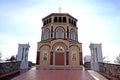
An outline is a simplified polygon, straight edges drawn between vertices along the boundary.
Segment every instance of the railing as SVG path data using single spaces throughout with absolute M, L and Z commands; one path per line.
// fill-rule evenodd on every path
M 83 70 L 84 67 L 82 66 L 77 67 L 67 66 L 54 66 L 52 65 L 48 66 L 44 66 L 36 65 L 36 69 L 39 70 Z
M 19 71 L 20 71 L 20 62 L 18 61 L 14 61 L 10 62 L 0 62 L 0 78 L 10 75 Z
M 113 76 L 117 78 L 120 78 L 120 65 L 116 64 L 106 63 L 99 63 L 99 71 L 107 74 Z
M 91 69 L 91 65 L 90 62 L 86 62 L 85 61 L 84 66 L 86 70 L 90 70 Z
M 99 72 L 105 73 L 106 74 L 120 79 L 120 65 L 116 64 L 106 63 L 99 62 Z M 85 64 L 84 62 L 84 66 L 86 70 L 88 70 L 92 68 L 89 66 L 91 66 L 90 62 L 86 62 Z

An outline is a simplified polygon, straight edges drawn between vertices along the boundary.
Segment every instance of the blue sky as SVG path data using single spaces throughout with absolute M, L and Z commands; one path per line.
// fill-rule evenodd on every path
M 89 46 L 90 42 L 98 43 L 102 43 L 103 55 L 103 56 L 107 56 L 106 60 L 113 62 L 116 57 L 120 52 L 120 35 L 119 37 L 120 31 L 120 1 L 118 0 L 58 0 L 31 0 L 0 0 L 0 51 L 2 51 L 3 57 L 4 59 L 8 58 L 12 55 L 16 55 L 17 53 L 18 47 L 18 43 L 30 43 L 29 60 L 35 62 L 36 58 L 36 56 L 37 42 L 41 40 L 41 31 L 42 23 L 41 19 L 46 16 L 52 13 L 59 13 L 58 8 L 61 7 L 62 9 L 61 13 L 68 13 L 78 19 L 77 28 L 78 26 L 78 31 L 79 41 L 83 43 L 83 55 L 90 55 L 90 51 Z

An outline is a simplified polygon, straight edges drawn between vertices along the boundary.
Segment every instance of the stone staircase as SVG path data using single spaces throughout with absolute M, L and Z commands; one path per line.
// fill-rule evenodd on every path
M 36 70 L 84 70 L 84 67 L 82 66 L 77 67 L 65 66 L 46 66 L 48 67 L 37 65 L 36 68 Z

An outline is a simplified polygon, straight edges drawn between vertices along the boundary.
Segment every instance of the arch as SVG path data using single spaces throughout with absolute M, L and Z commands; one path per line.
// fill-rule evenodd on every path
M 68 49 L 66 44 L 63 42 L 57 42 L 55 43 L 54 43 L 52 48 L 53 52 L 53 65 L 57 65 L 61 66 L 65 65 L 64 66 L 68 64 L 68 55 L 66 51 Z
M 52 50 L 68 50 L 68 49 L 65 43 L 61 42 L 57 42 L 53 45 Z
M 76 46 L 79 50 L 80 51 L 81 50 L 79 46 L 75 45 L 70 45 L 69 48 L 73 46 Z
M 70 32 L 70 39 L 75 40 L 76 40 L 76 36 L 77 38 L 75 30 L 71 29 Z
M 40 51 L 43 46 L 48 46 L 50 49 L 50 45 L 46 44 L 44 44 L 40 46 L 39 49 Z
M 76 62 L 77 65 L 81 64 L 80 63 L 81 58 L 79 57 L 81 57 L 80 52 L 80 47 L 77 45 L 73 45 L 75 44 L 69 46 L 70 53 L 70 57 L 69 57 L 71 60 L 71 62 Z
M 55 38 L 65 38 L 65 29 L 61 26 L 60 26 L 56 28 L 55 31 Z
M 44 30 L 44 40 L 45 40 L 50 38 L 50 29 L 48 28 Z

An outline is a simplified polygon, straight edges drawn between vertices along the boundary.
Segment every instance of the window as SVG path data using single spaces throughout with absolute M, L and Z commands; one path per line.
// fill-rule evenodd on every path
M 43 61 L 47 61 L 48 59 L 48 50 L 43 50 L 42 52 L 43 56 L 42 54 L 42 59 Z
M 66 22 L 66 17 L 63 17 L 63 22 Z
M 43 25 L 46 25 L 47 23 L 47 21 L 44 21 Z
M 73 25 L 76 26 L 76 22 L 74 21 L 73 20 Z
M 44 25 L 51 23 L 51 18 L 48 19 L 43 22 L 43 26 Z
M 57 22 L 57 17 L 54 17 L 54 22 Z
M 69 17 L 69 23 L 71 23 L 71 19 Z
M 47 19 L 46 22 L 47 25 L 49 23 L 49 19 Z
M 50 33 L 49 29 L 46 29 L 44 35 L 44 39 L 49 39 Z
M 75 31 L 73 30 L 71 30 L 70 34 L 71 32 L 71 39 L 74 40 L 75 40 L 76 36 Z
M 65 29 L 61 26 L 60 26 L 56 28 L 55 31 L 55 38 L 65 38 Z
M 76 26 L 76 23 L 73 19 L 69 18 L 69 22 L 71 25 Z
M 71 20 L 71 24 L 73 25 L 73 20 Z
M 59 28 L 58 31 L 58 38 L 62 38 L 62 36 L 63 32 L 61 28 Z
M 67 21 L 66 18 L 67 17 L 54 17 L 54 22 L 64 22 L 65 23 Z
M 59 22 L 62 22 L 62 20 L 60 16 L 59 18 Z
M 51 18 L 49 18 L 49 23 L 51 23 Z

